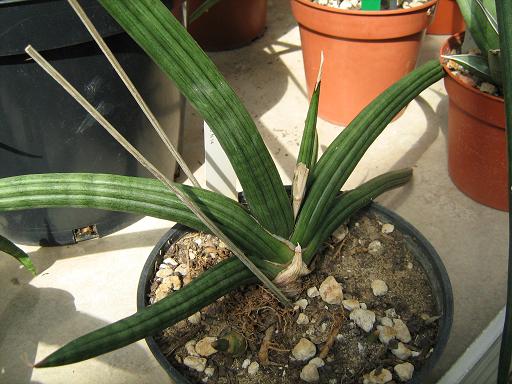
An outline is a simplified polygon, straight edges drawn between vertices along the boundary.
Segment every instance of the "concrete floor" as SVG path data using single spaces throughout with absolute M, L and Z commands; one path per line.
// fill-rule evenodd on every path
M 146 217 L 126 229 L 101 239 L 88 241 L 76 245 L 52 248 L 24 247 L 31 254 L 40 273 L 34 279 L 9 258 L 0 257 L 0 292 L 0 383 L 164 383 L 170 380 L 149 353 L 144 341 L 112 353 L 80 363 L 58 368 L 34 370 L 31 365 L 73 338 L 135 312 L 135 293 L 140 271 L 152 247 L 173 223 Z M 387 170 L 408 166 L 415 168 L 413 181 L 405 187 L 382 196 L 377 201 L 397 212 L 414 225 L 430 240 L 444 261 L 452 282 L 455 301 L 455 315 L 451 338 L 435 373 L 437 378 L 449 367 L 498 312 L 505 300 L 507 225 L 506 214 L 475 203 L 458 190 L 449 179 L 446 163 L 447 98 L 443 83 L 439 81 L 411 103 L 402 117 L 390 125 L 368 152 L 349 181 L 348 188 Z M 306 95 L 298 29 L 289 11 L 288 1 L 272 0 L 269 6 L 268 30 L 263 38 L 243 49 L 211 55 L 245 103 L 253 116 L 278 165 L 285 183 L 290 181 L 308 104 Z M 182 151 L 198 178 L 204 181 L 202 122 L 190 110 Z M 420 61 L 435 58 L 444 37 L 426 36 Z M 342 129 L 320 120 L 318 125 L 321 148 L 325 147 Z

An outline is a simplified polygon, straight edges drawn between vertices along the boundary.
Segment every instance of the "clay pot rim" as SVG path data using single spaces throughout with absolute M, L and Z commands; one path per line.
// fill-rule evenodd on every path
M 359 15 L 364 16 L 377 16 L 398 15 L 417 12 L 422 11 L 433 6 L 437 4 L 438 0 L 432 0 L 420 6 L 406 9 L 401 9 L 378 11 L 347 10 L 344 10 L 332 7 L 321 5 L 314 3 L 310 0 L 292 0 L 299 3 L 305 6 L 310 7 L 322 12 L 326 12 L 349 15 L 355 16 Z
M 452 72 L 447 66 L 444 61 L 446 61 L 442 57 L 447 48 L 452 41 L 459 42 L 463 41 L 464 36 L 465 32 L 460 32 L 449 37 L 443 44 L 440 49 L 439 54 L 439 60 L 444 70 L 450 78 L 454 80 L 457 84 L 466 89 L 481 96 L 503 104 L 504 102 L 504 98 L 491 95 L 487 93 L 483 92 L 476 88 L 468 85 L 464 83 L 456 76 Z

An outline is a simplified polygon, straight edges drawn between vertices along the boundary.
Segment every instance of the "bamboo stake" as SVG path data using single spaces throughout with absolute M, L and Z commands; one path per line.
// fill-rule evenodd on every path
M 108 46 L 82 8 L 76 0 L 68 0 L 68 2 L 78 16 L 106 57 L 125 85 L 150 122 L 153 127 L 170 152 L 186 175 L 191 181 L 194 186 L 201 187 L 184 160 L 169 139 L 163 130 L 160 124 L 120 64 L 117 60 Z
M 252 261 L 244 254 L 242 250 L 231 241 L 218 227 L 215 223 L 202 212 L 200 208 L 181 191 L 134 147 L 112 126 L 109 121 L 94 108 L 65 78 L 30 45 L 25 48 L 26 53 L 39 65 L 60 85 L 103 127 L 110 133 L 113 138 L 117 141 L 133 156 L 160 181 L 165 185 L 208 227 L 213 234 L 223 241 L 228 247 L 253 274 L 260 279 L 260 280 L 284 305 L 291 306 L 290 302 L 286 297 Z

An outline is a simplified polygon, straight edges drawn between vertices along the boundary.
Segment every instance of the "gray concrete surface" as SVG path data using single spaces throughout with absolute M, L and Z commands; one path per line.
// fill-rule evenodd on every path
M 65 367 L 35 370 L 30 365 L 70 340 L 86 332 L 135 312 L 135 294 L 139 273 L 153 245 L 173 223 L 146 218 L 126 229 L 102 239 L 59 248 L 24 247 L 30 252 L 40 272 L 34 279 L 7 257 L 0 257 L 0 383 L 164 383 L 170 381 L 141 342 L 95 359 Z M 449 179 L 446 162 L 447 98 L 442 81 L 433 85 L 410 104 L 402 117 L 390 125 L 368 152 L 347 184 L 348 188 L 387 170 L 409 166 L 414 168 L 414 180 L 405 187 L 382 196 L 378 201 L 393 209 L 414 225 L 430 240 L 444 261 L 452 282 L 455 301 L 455 315 L 452 333 L 447 347 L 434 375 L 438 378 L 456 359 L 497 313 L 504 303 L 505 295 L 507 233 L 506 214 L 475 203 L 458 190 Z M 269 6 L 268 29 L 264 37 L 246 48 L 211 55 L 246 104 L 278 164 L 284 182 L 290 181 L 308 104 L 306 95 L 298 29 L 290 13 L 288 1 L 272 0 Z M 202 123 L 193 111 L 189 111 L 183 153 L 198 177 L 204 181 L 203 168 Z M 426 36 L 420 61 L 435 58 L 444 37 Z M 319 120 L 319 135 L 322 150 L 340 132 L 341 128 Z

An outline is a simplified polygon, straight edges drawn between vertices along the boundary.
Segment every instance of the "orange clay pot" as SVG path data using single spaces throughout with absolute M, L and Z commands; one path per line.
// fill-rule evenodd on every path
M 455 185 L 463 192 L 471 198 L 482 204 L 501 210 L 508 211 L 507 165 L 504 100 L 482 92 L 475 88 L 464 83 L 449 70 L 445 68 L 448 75 L 444 80 L 445 87 L 449 97 L 448 128 L 448 167 L 450 176 Z M 464 34 L 458 34 L 448 39 L 441 49 L 441 54 L 448 54 L 452 49 L 461 45 Z
M 325 57 L 322 80 L 322 85 L 319 109 L 319 117 L 337 124 L 346 125 L 373 99 L 392 84 L 414 69 L 425 30 L 432 19 L 436 0 L 415 8 L 384 11 L 365 11 L 343 10 L 319 5 L 308 0 L 290 0 L 293 14 L 299 24 L 308 94 L 311 95 L 316 80 L 322 50 Z
M 427 29 L 427 33 L 437 35 L 452 35 L 464 31 L 465 27 L 464 21 L 456 0 L 439 0 L 436 9 L 434 20 L 431 25 Z
M 208 51 L 218 51 L 238 48 L 247 45 L 257 38 L 263 35 L 266 27 L 267 5 L 267 0 L 222 0 L 195 21 L 189 25 L 189 31 L 202 48 Z M 205 0 L 189 0 L 189 15 Z

